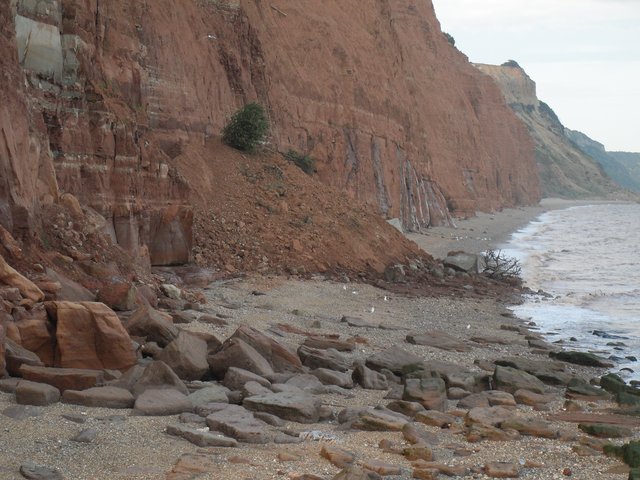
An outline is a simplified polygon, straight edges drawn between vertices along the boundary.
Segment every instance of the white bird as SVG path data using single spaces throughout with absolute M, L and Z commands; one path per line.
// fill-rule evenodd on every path
M 469 323 L 466 327 L 466 329 L 470 329 L 471 325 Z
M 370 309 L 370 312 L 373 313 L 374 313 L 375 309 L 376 308 L 372 306 Z
M 384 300 L 385 302 L 388 301 L 388 297 L 386 296 L 384 296 Z

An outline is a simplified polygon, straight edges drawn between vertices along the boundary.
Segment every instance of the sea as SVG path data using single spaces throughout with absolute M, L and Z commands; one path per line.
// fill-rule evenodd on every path
M 627 380 L 640 381 L 640 204 L 596 204 L 550 211 L 542 215 L 523 229 L 515 233 L 502 249 L 503 254 L 519 259 L 522 269 L 522 277 L 526 286 L 535 293 L 525 295 L 524 304 L 513 307 L 514 313 L 520 318 L 534 323 L 549 342 L 558 342 L 564 349 L 594 352 L 615 362 L 613 370 Z

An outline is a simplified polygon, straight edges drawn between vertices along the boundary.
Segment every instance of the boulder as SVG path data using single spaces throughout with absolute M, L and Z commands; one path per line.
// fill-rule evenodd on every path
M 21 376 L 20 370 L 23 365 L 38 366 L 43 366 L 43 363 L 36 354 L 24 348 L 7 337 L 5 340 L 5 367 L 10 376 Z
M 0 283 L 13 287 L 18 289 L 23 297 L 30 300 L 35 303 L 40 302 L 46 298 L 44 294 L 33 282 L 22 275 L 13 268 L 7 263 L 2 255 L 0 255 Z
M 354 420 L 350 420 L 351 428 L 358 430 L 369 431 L 402 431 L 404 427 L 409 421 L 408 417 L 388 410 L 382 410 L 369 408 L 357 410 Z
M 400 413 L 410 418 L 414 418 L 418 412 L 423 412 L 426 410 L 420 403 L 401 400 L 395 400 L 387 404 L 386 408 L 389 410 Z
M 483 469 L 486 476 L 493 478 L 519 478 L 519 468 L 518 464 L 509 462 L 491 462 L 486 464 Z
M 618 425 L 604 424 L 597 424 L 579 424 L 578 428 L 589 435 L 599 438 L 623 438 L 633 436 L 633 431 L 626 427 Z
M 495 361 L 496 365 L 514 368 L 525 371 L 541 380 L 545 383 L 551 385 L 566 385 L 573 376 L 566 372 L 566 365 L 562 362 L 546 360 L 535 360 L 519 357 L 507 357 Z
M 373 370 L 362 364 L 358 364 L 355 368 L 352 374 L 353 381 L 365 389 L 378 390 L 386 390 L 388 387 L 388 379 L 381 373 Z
M 122 278 L 112 277 L 103 282 L 97 293 L 97 301 L 103 303 L 112 309 L 118 311 L 127 311 L 134 310 L 137 305 L 137 291 L 135 286 L 129 281 Z
M 265 376 L 274 373 L 274 371 L 269 362 L 256 350 L 251 346 L 239 338 L 229 338 L 223 344 L 220 350 L 215 354 L 208 356 L 208 362 L 212 372 L 218 378 L 223 378 L 229 367 L 236 367 L 244 369 L 261 376 Z
M 424 378 L 407 378 L 405 382 L 402 399 L 408 401 L 413 401 L 419 403 L 427 410 L 434 410 L 445 411 L 447 405 L 446 386 L 444 381 L 438 377 L 428 377 Z
M 565 362 L 584 366 L 606 368 L 610 368 L 614 366 L 614 364 L 608 360 L 589 352 L 571 351 L 561 351 L 559 352 L 549 352 L 549 356 L 554 359 Z
M 156 342 L 159 346 L 164 347 L 173 341 L 178 336 L 179 330 L 171 321 L 170 317 L 158 311 L 147 305 L 138 308 L 130 318 L 126 324 L 126 328 L 129 334 L 146 338 L 150 341 Z
M 91 302 L 95 301 L 96 297 L 93 293 L 86 288 L 62 274 L 52 269 L 48 268 L 46 270 L 46 274 L 48 278 L 60 284 L 60 289 L 56 292 L 55 299 L 61 301 L 84 302 Z
M 415 421 L 426 425 L 439 427 L 440 428 L 448 428 L 452 425 L 456 423 L 457 418 L 455 416 L 445 413 L 433 410 L 428 410 L 426 411 L 421 411 L 416 413 L 415 417 Z
M 313 396 L 305 393 L 296 393 L 282 392 L 280 393 L 271 393 L 245 398 L 243 402 L 244 407 L 252 411 L 269 413 L 283 419 L 300 423 L 317 423 L 320 418 L 320 400 Z
M 147 389 L 141 394 L 136 399 L 133 412 L 135 414 L 149 416 L 168 416 L 193 411 L 193 405 L 187 396 L 177 390 L 171 389 Z
M 242 324 L 234 333 L 231 338 L 240 339 L 252 347 L 264 358 L 268 361 L 274 372 L 287 372 L 298 373 L 303 371 L 302 364 L 299 357 L 285 346 L 254 328 Z
M 106 386 L 102 387 L 96 387 L 81 391 L 75 390 L 66 390 L 62 396 L 63 403 L 93 407 L 119 409 L 133 408 L 135 400 L 132 394 L 128 390 L 112 386 Z
M 54 324 L 49 319 L 47 313 L 43 306 L 33 308 L 30 312 L 28 316 L 22 318 L 14 324 L 19 333 L 21 346 L 37 355 L 44 365 L 49 366 L 54 366 L 55 358 L 55 349 L 56 341 Z
M 373 355 L 366 359 L 366 366 L 374 370 L 379 371 L 386 368 L 396 374 L 402 374 L 405 369 L 413 366 L 423 364 L 423 359 L 397 346 L 393 346 L 383 351 Z
M 469 273 L 482 273 L 486 266 L 484 256 L 476 254 L 472 254 L 464 252 L 450 252 L 444 260 L 443 263 L 444 267 L 453 269 L 457 271 Z
M 349 372 L 344 373 L 324 368 L 318 368 L 310 372 L 313 376 L 317 377 L 324 385 L 336 385 L 342 388 L 350 389 L 354 387 L 352 376 Z
M 271 384 L 271 382 L 265 378 L 247 370 L 235 367 L 231 367 L 227 370 L 222 383 L 231 390 L 240 390 L 247 382 L 254 381 L 268 388 Z
M 496 366 L 493 378 L 494 380 L 495 388 L 501 390 L 511 393 L 515 393 L 518 389 L 523 389 L 542 394 L 547 390 L 547 389 L 544 383 L 536 377 L 527 373 L 524 371 L 508 367 Z
M 127 372 L 119 379 L 112 383 L 112 385 L 127 389 L 132 392 L 134 396 L 138 396 L 148 389 L 157 389 L 168 388 L 176 390 L 186 395 L 190 394 L 187 388 L 171 368 L 163 362 L 159 361 L 153 361 L 144 366 L 135 366 Z
M 555 428 L 553 424 L 547 421 L 535 418 L 530 418 L 512 417 L 505 420 L 500 424 L 500 428 L 506 430 L 514 430 L 518 432 L 522 435 L 532 436 L 536 437 L 554 439 L 559 437 L 559 431 Z
M 498 427 L 507 420 L 515 416 L 515 412 L 507 408 L 500 406 L 495 407 L 479 407 L 469 410 L 465 417 L 465 425 L 470 426 L 476 424 L 493 426 L 494 427 Z
M 212 383 L 205 387 L 195 391 L 188 396 L 194 406 L 195 407 L 210 403 L 229 403 L 228 397 L 229 389 L 223 386 Z
M 428 331 L 421 334 L 410 334 L 406 336 L 406 341 L 411 344 L 434 347 L 445 351 L 466 352 L 471 350 L 471 348 L 458 339 L 442 331 L 432 330 L 434 331 Z
M 321 350 L 319 349 L 313 349 L 303 345 L 298 348 L 298 355 L 302 360 L 302 364 L 312 369 L 324 368 L 341 372 L 346 372 L 351 366 L 351 361 L 341 353 L 334 349 Z
M 60 398 L 60 391 L 56 388 L 48 384 L 32 382 L 27 380 L 21 380 L 17 385 L 15 394 L 16 396 L 16 402 L 23 405 L 46 406 L 58 402 Z
M 177 338 L 167 345 L 155 359 L 165 362 L 181 379 L 192 380 L 200 380 L 209 370 L 209 365 L 207 361 L 207 355 L 208 351 L 206 342 L 188 332 L 184 331 L 178 334 Z
M 98 370 L 65 368 L 55 368 L 38 366 L 34 366 L 23 364 L 19 370 L 20 375 L 25 379 L 54 386 L 63 393 L 66 390 L 85 390 L 100 385 L 104 383 L 104 373 Z
M 335 466 L 339 468 L 343 468 L 354 463 L 356 458 L 353 453 L 333 445 L 325 444 L 321 447 L 320 456 L 326 459 Z
M 111 369 L 124 371 L 136 363 L 136 354 L 134 346 L 126 330 L 117 316 L 111 309 L 102 303 L 90 302 L 47 302 L 45 305 L 49 316 L 56 326 L 56 344 L 58 353 L 56 362 L 56 366 L 67 368 Z

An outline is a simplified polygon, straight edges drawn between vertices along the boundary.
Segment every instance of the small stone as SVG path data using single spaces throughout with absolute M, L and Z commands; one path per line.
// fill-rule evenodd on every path
M 518 465 L 514 463 L 504 462 L 492 462 L 485 465 L 484 470 L 485 474 L 490 477 L 495 478 L 519 478 L 519 470 Z
M 335 466 L 339 468 L 344 468 L 352 464 L 355 460 L 355 455 L 349 451 L 330 445 L 323 445 L 320 452 L 321 456 L 326 459 L 330 462 Z
M 73 441 L 83 443 L 91 443 L 97 438 L 98 434 L 97 429 L 93 428 L 88 428 L 81 431 L 70 439 Z

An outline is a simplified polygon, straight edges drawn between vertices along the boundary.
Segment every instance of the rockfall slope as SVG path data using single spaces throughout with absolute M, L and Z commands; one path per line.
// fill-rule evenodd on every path
M 369 205 L 385 218 L 399 217 L 408 231 L 450 222 L 450 217 L 534 202 L 540 197 L 530 137 L 505 103 L 496 84 L 475 69 L 443 36 L 430 1 L 333 1 L 307 3 L 284 1 L 277 6 L 254 0 L 233 1 L 189 0 L 177 7 L 168 0 L 149 2 L 114 0 L 13 0 L 0 4 L 0 96 L 0 171 L 0 222 L 16 235 L 34 236 L 43 223 L 42 205 L 58 202 L 62 193 L 70 193 L 105 218 L 104 231 L 118 244 L 139 259 L 159 266 L 191 260 L 194 189 L 185 178 L 208 168 L 207 137 L 216 136 L 232 112 L 247 101 L 257 100 L 268 108 L 272 129 L 269 148 L 281 151 L 291 148 L 314 156 L 321 181 L 344 192 L 352 199 Z M 223 174 L 210 178 L 212 190 L 226 181 Z M 181 169 L 183 152 L 192 152 L 187 171 Z
M 596 161 L 578 147 L 566 134 L 566 130 L 554 112 L 548 105 L 537 98 L 535 83 L 516 62 L 510 61 L 500 66 L 481 64 L 475 64 L 478 69 L 493 78 L 500 87 L 506 101 L 527 127 L 535 143 L 535 156 L 538 167 L 544 197 L 576 198 L 617 196 L 624 195 L 619 186 L 611 180 Z

